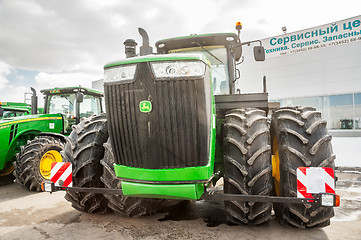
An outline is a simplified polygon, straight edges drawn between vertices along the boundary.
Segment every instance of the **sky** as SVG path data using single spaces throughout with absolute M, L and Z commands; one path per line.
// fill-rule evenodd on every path
M 136 28 L 141 27 L 148 32 L 152 47 L 157 40 L 166 38 L 196 34 L 220 32 L 235 32 L 235 22 L 242 21 L 243 28 L 241 34 L 242 41 L 266 38 L 282 34 L 281 27 L 286 26 L 289 33 L 360 15 L 361 1 L 357 0 L 346 1 L 312 0 L 293 1 L 285 0 L 264 1 L 260 0 L 191 0 L 174 1 L 166 0 L 136 0 L 130 1 L 116 0 L 0 0 L 0 101 L 15 101 L 24 102 L 24 92 L 30 92 L 30 87 L 34 87 L 40 96 L 40 89 L 56 87 L 77 86 L 91 87 L 91 82 L 102 78 L 104 64 L 125 57 L 123 43 L 125 39 L 134 38 L 141 46 L 141 39 Z

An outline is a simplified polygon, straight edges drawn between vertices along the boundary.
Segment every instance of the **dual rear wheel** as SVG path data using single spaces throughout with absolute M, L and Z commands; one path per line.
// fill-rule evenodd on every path
M 296 108 L 282 108 L 276 111 L 272 116 L 270 127 L 264 111 L 257 109 L 246 109 L 232 110 L 225 115 L 224 128 L 225 132 L 224 145 L 224 164 L 225 168 L 224 181 L 224 192 L 229 194 L 258 195 L 276 195 L 286 197 L 297 197 L 297 180 L 296 171 L 298 167 L 328 167 L 335 168 L 334 161 L 336 156 L 332 154 L 331 137 L 327 132 L 326 121 L 322 120 L 320 113 L 313 108 L 294 107 Z M 273 209 L 282 224 L 301 228 L 322 227 L 330 224 L 330 218 L 334 215 L 332 207 L 324 207 L 307 204 L 280 204 L 274 203 Z M 268 222 L 271 217 L 272 203 L 226 201 L 225 206 L 228 219 L 231 223 L 243 223 L 256 225 Z

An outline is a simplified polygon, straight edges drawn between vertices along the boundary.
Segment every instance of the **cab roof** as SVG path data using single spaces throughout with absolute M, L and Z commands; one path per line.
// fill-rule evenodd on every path
M 82 87 L 78 86 L 79 87 L 68 87 L 60 88 L 54 87 L 56 88 L 46 89 L 40 90 L 41 93 L 45 95 L 52 95 L 66 93 L 75 93 L 79 91 L 79 89 L 82 93 L 86 94 L 93 95 L 101 97 L 103 96 L 103 92 L 102 92 L 98 90 Z
M 19 107 L 21 106 L 0 106 L 0 108 L 6 110 L 11 111 L 15 111 L 28 112 L 32 109 L 31 108 L 30 106 Z
M 0 100 L 0 106 L 5 107 L 26 107 L 30 106 L 29 104 L 20 102 L 1 102 Z
M 174 60 L 198 60 L 202 61 L 206 64 L 208 64 L 208 60 L 206 58 L 203 54 L 186 54 L 172 53 L 174 54 L 158 55 L 150 55 L 135 57 L 125 59 L 112 62 L 109 63 L 104 66 L 104 68 L 107 68 L 115 66 L 129 64 L 143 62 L 163 61 Z
M 178 37 L 165 39 L 157 41 L 155 44 L 158 53 L 167 54 L 169 50 L 185 48 L 204 46 L 209 46 L 222 45 L 227 48 L 237 43 L 238 38 L 237 34 L 233 33 L 214 33 L 212 34 L 192 35 L 188 36 Z

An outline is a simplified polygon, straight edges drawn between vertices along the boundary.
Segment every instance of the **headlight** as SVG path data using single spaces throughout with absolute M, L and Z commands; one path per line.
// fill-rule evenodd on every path
M 105 69 L 104 74 L 104 82 L 112 82 L 125 81 L 129 81 L 133 80 L 135 75 L 136 69 L 136 64 L 130 64 L 132 65 L 127 65 L 109 68 Z
M 199 61 L 162 61 L 160 62 L 151 62 L 152 71 L 153 71 L 155 77 L 159 79 L 164 79 L 186 77 L 200 77 L 204 76 L 206 66 L 203 62 Z

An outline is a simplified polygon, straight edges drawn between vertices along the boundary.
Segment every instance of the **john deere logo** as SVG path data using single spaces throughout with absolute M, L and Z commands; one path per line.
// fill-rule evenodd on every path
M 150 101 L 141 101 L 139 107 L 140 107 L 140 111 L 143 113 L 148 113 L 152 111 L 152 105 Z

